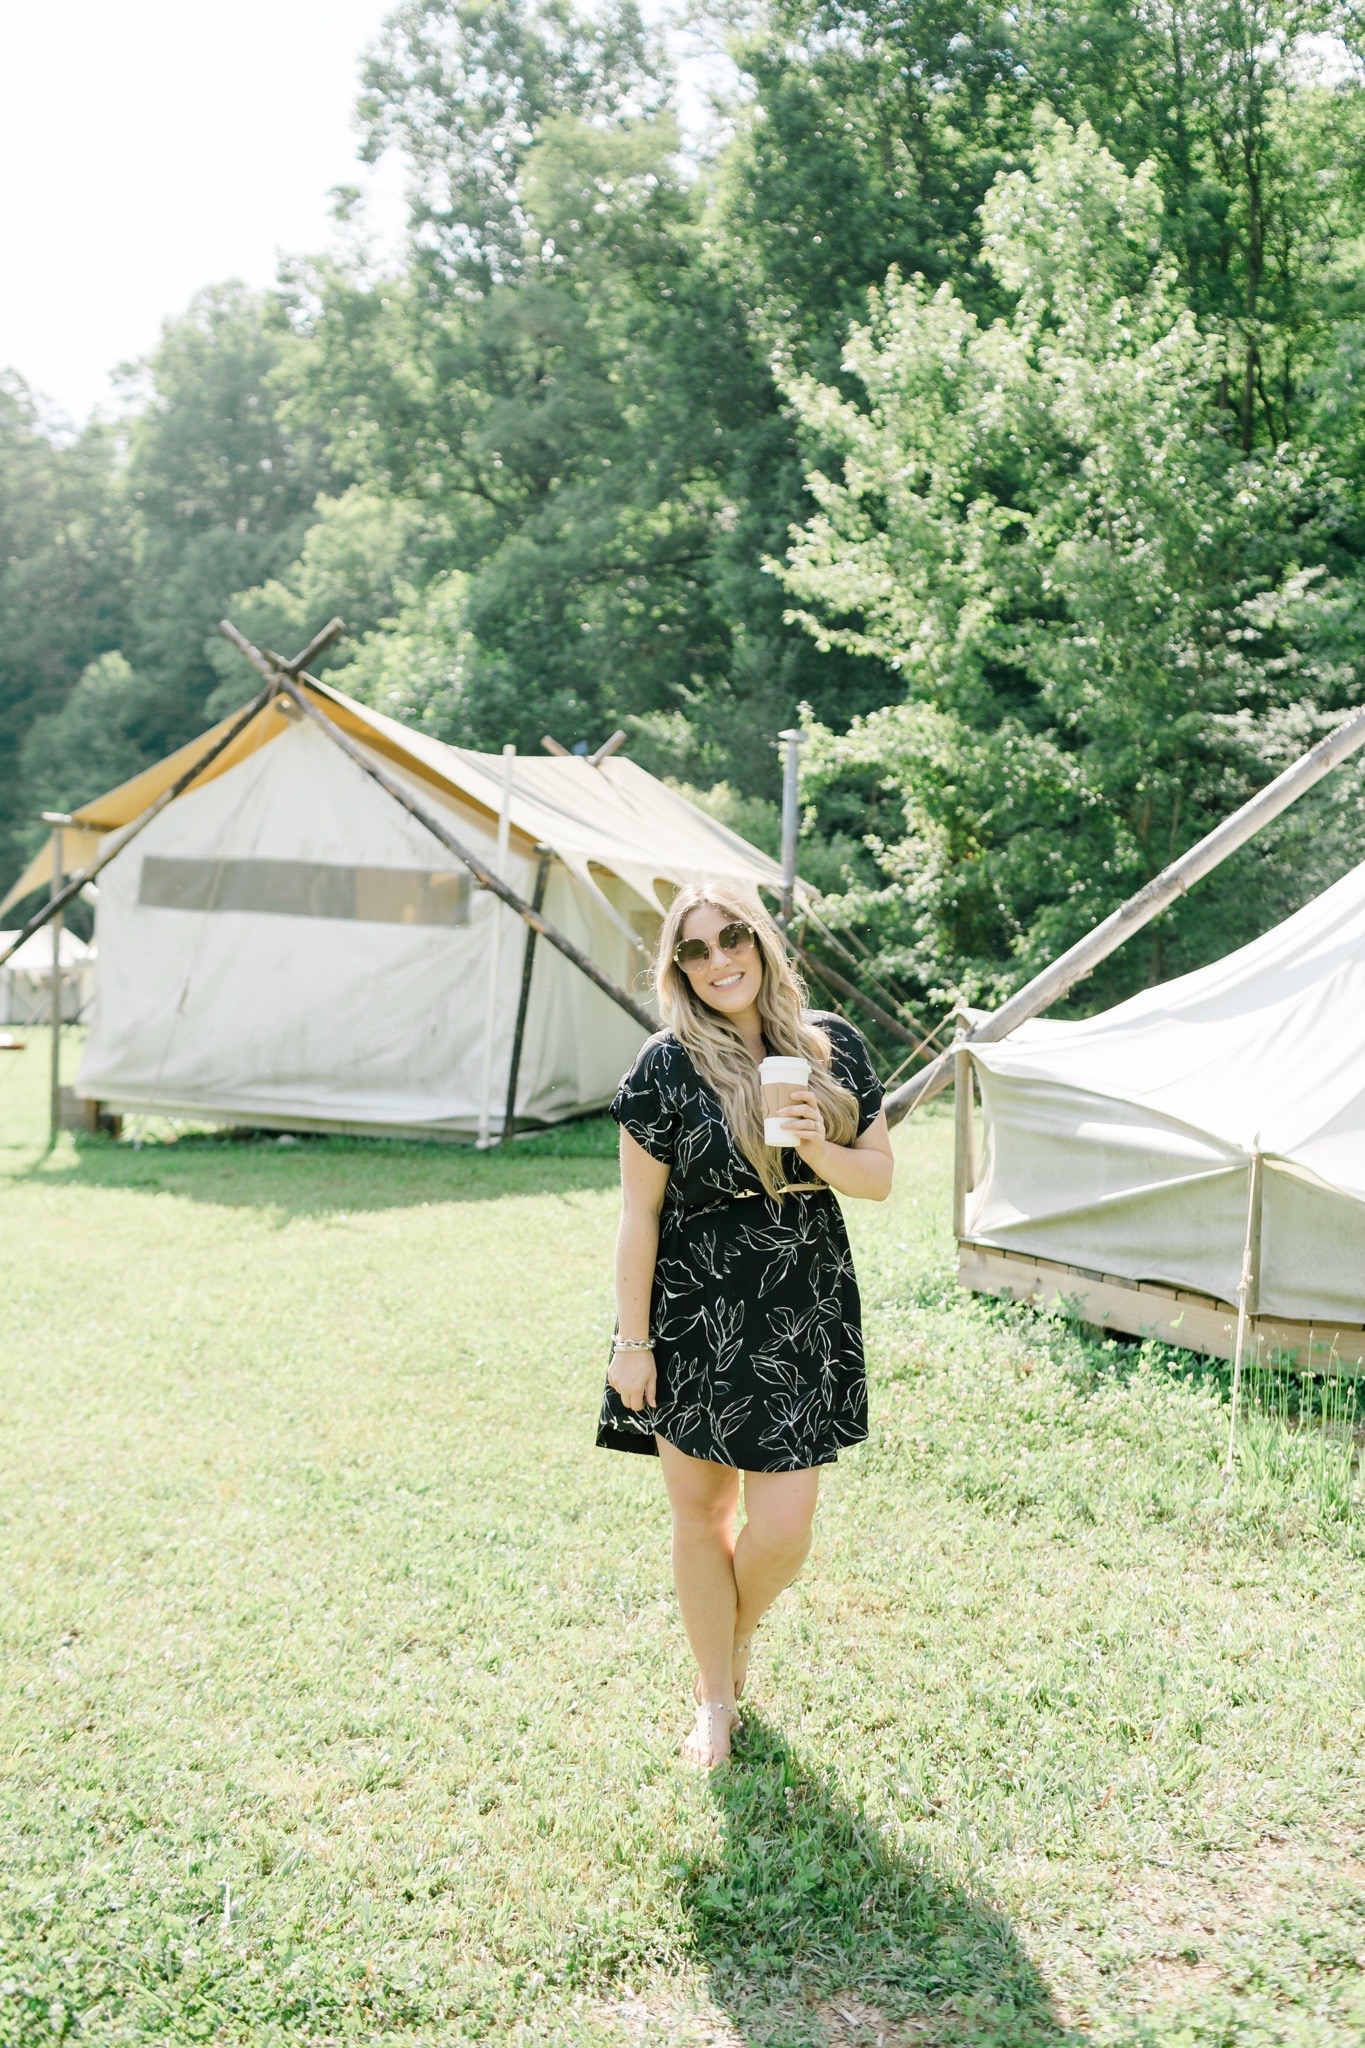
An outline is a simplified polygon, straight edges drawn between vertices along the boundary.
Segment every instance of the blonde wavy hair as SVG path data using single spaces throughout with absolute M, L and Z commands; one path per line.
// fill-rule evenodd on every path
M 720 1100 L 731 1135 L 770 1195 L 779 1195 L 790 1185 L 783 1174 L 782 1153 L 764 1143 L 761 1095 L 756 1064 L 738 1029 L 725 1014 L 706 1003 L 673 958 L 690 912 L 706 904 L 727 920 L 742 921 L 754 930 L 761 966 L 761 982 L 757 1001 L 764 1039 L 770 1053 L 807 1058 L 811 1067 L 810 1086 L 820 1108 L 830 1143 L 850 1145 L 858 1133 L 858 1099 L 832 1075 L 829 1034 L 806 1019 L 807 993 L 788 957 L 781 932 L 757 897 L 717 882 L 684 887 L 673 900 L 663 922 L 652 976 L 662 1016 L 706 1083 Z

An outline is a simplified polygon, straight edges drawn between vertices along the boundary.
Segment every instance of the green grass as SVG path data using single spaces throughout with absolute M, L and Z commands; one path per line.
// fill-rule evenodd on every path
M 1077 2043 L 1358 2045 L 1365 2037 L 1365 1802 L 1360 1757 L 1365 1656 L 1365 1525 L 1349 1459 L 1330 1484 L 1274 1414 L 1253 1415 L 1236 1484 L 1222 1492 L 1227 1375 L 1171 1351 L 1091 1342 L 1076 1328 L 959 1295 L 948 1276 L 948 1119 L 934 1112 L 901 1133 L 893 1203 L 850 1211 L 871 1333 L 873 1440 L 829 1473 L 812 1564 L 762 1634 L 741 1760 L 709 1783 L 678 1764 L 688 1663 L 671 1601 L 658 1469 L 590 1447 L 607 1339 L 616 1199 L 610 1129 L 590 1124 L 498 1153 L 344 1141 L 42 1142 L 45 1045 L 35 1032 L 24 1055 L 0 1054 L 0 1571 L 5 1669 L 0 1737 L 0 2043 L 457 2042 L 1077 2048 Z

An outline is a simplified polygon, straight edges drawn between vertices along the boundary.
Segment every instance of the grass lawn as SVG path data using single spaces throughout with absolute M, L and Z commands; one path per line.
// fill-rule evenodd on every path
M 936 1110 L 900 1133 L 898 1191 L 885 1208 L 849 1206 L 871 1337 L 873 1440 L 829 1473 L 812 1564 L 761 1636 L 740 1760 L 708 1782 L 677 1761 L 689 1667 L 669 1592 L 664 1502 L 654 1464 L 591 1448 L 607 1338 L 616 1193 L 610 1127 L 592 1124 L 498 1153 L 339 1141 L 71 1141 L 43 1151 L 44 1034 L 0 1057 L 0 1571 L 4 1664 L 0 1799 L 0 2043 L 529 2043 L 1064 2048 L 1064 2044 L 1358 2044 L 1365 2040 L 1365 1525 L 1350 1468 L 1315 1436 L 1253 1421 L 1237 1482 L 1224 1497 L 1225 1380 L 1175 1352 L 1091 1342 L 1073 1327 L 960 1296 L 948 1276 L 949 1119 Z

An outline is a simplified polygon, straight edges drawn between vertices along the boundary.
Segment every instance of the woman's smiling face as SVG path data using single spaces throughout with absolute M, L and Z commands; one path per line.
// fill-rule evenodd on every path
M 679 940 L 701 940 L 710 948 L 706 961 L 680 969 L 698 997 L 711 1008 L 732 1016 L 749 1009 L 758 999 L 762 983 L 762 955 L 755 939 L 731 952 L 720 951 L 716 943 L 720 931 L 735 924 L 734 914 L 722 911 L 710 903 L 700 904 L 686 915 Z

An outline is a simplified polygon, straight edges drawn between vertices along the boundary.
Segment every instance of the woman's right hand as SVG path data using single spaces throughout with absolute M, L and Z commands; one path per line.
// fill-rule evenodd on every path
M 608 1383 L 614 1388 L 625 1407 L 634 1413 L 656 1406 L 657 1378 L 653 1350 L 614 1353 L 607 1374 Z

